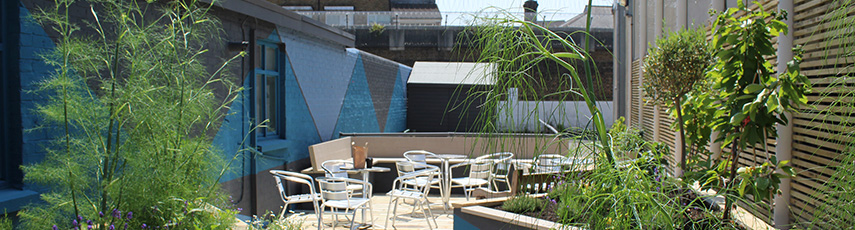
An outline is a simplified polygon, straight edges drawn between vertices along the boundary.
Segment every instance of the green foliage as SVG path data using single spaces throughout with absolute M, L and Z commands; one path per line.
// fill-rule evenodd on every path
M 677 119 L 676 125 L 679 129 L 681 141 L 679 167 L 685 171 L 686 167 L 686 145 L 683 112 L 681 108 L 681 100 L 687 94 L 695 89 L 696 83 L 702 81 L 708 68 L 711 64 L 713 59 L 711 50 L 707 42 L 703 27 L 695 30 L 682 30 L 669 33 L 664 37 L 656 40 L 656 46 L 649 48 L 648 56 L 643 65 L 645 77 L 642 87 L 643 91 L 657 103 L 668 103 Z
M 771 173 L 778 168 L 782 168 L 784 172 L 792 172 L 785 162 L 771 162 L 753 169 L 749 168 L 737 171 L 738 154 L 747 146 L 764 145 L 767 138 L 776 136 L 776 124 L 787 124 L 785 112 L 793 111 L 797 105 L 804 104 L 807 100 L 804 94 L 810 90 L 810 84 L 807 78 L 800 73 L 801 51 L 794 48 L 795 57 L 787 65 L 787 72 L 774 76 L 775 69 L 765 58 L 776 54 L 771 39 L 781 33 L 787 33 L 787 25 L 780 20 L 786 19 L 786 12 L 769 12 L 763 9 L 762 5 L 755 3 L 759 8 L 751 11 L 743 1 L 739 1 L 738 8 L 731 8 L 721 14 L 713 25 L 714 30 L 713 43 L 715 50 L 716 62 L 709 74 L 713 84 L 708 96 L 711 100 L 697 100 L 711 105 L 694 107 L 723 111 L 719 112 L 712 111 L 707 113 L 716 115 L 712 121 L 714 129 L 721 133 L 724 145 L 731 144 L 730 160 L 716 164 L 717 168 L 724 169 L 729 167 L 728 172 L 710 170 L 702 181 L 705 186 L 716 184 L 725 186 L 720 192 L 726 193 L 726 207 L 728 211 L 733 202 L 732 195 L 737 193 L 741 196 L 746 191 L 754 191 L 754 195 L 769 195 L 778 189 L 777 178 L 793 175 Z M 729 212 L 725 212 L 724 219 L 728 219 Z M 740 177 L 736 177 L 737 172 L 744 172 Z
M 529 212 L 533 212 L 538 211 L 543 209 L 546 201 L 542 199 L 525 195 L 514 197 L 506 201 L 502 204 L 501 208 L 506 211 L 520 214 Z
M 632 159 L 636 157 L 638 153 L 642 151 L 646 142 L 641 138 L 639 129 L 625 126 L 625 117 L 619 117 L 613 124 L 609 131 L 609 135 L 612 139 L 612 146 L 611 148 L 615 155 L 620 159 Z
M 676 32 L 667 33 L 663 38 L 657 39 L 656 46 L 648 48 L 648 57 L 643 64 L 643 68 L 645 79 L 642 86 L 644 93 L 657 103 L 672 103 L 676 99 L 690 92 L 695 88 L 695 84 L 704 78 L 706 69 L 712 64 L 713 59 L 711 50 L 706 40 L 705 31 L 702 27 L 698 29 L 690 30 L 682 29 Z
M 297 230 L 302 229 L 303 224 L 305 220 L 304 213 L 292 213 L 292 215 L 285 217 L 283 212 L 283 216 L 278 216 L 270 211 L 268 210 L 265 214 L 260 217 L 258 216 L 253 216 L 253 218 L 249 224 L 249 229 L 252 230 L 266 229 L 271 230 Z
M 4 229 L 5 230 L 10 229 L 8 230 L 13 229 L 13 221 L 6 215 L 8 214 L 3 214 L 5 215 L 1 218 L 0 219 L 0 229 Z
M 150 3 L 139 1 L 92 1 L 86 4 L 68 0 L 57 0 L 55 4 L 34 13 L 34 18 L 46 28 L 53 28 L 58 35 L 57 48 L 44 56 L 45 61 L 57 69 L 40 84 L 38 94 L 49 96 L 48 102 L 38 106 L 37 112 L 45 122 L 44 131 L 59 134 L 52 144 L 45 146 L 48 153 L 42 162 L 22 167 L 27 182 L 45 186 L 50 190 L 42 194 L 43 204 L 33 204 L 19 214 L 26 229 L 71 228 L 73 220 L 82 218 L 97 221 L 101 230 L 125 220 L 131 226 L 167 226 L 181 228 L 200 225 L 207 229 L 212 228 L 227 229 L 233 221 L 233 213 L 212 207 L 227 205 L 217 183 L 224 163 L 220 153 L 211 144 L 212 134 L 240 90 L 222 71 L 227 63 L 206 63 L 201 56 L 208 52 L 206 45 L 224 43 L 216 39 L 220 25 L 216 19 L 207 14 L 209 8 L 194 1 L 169 1 Z M 92 5 L 89 13 L 94 21 L 74 22 L 67 16 L 73 5 Z M 134 219 L 111 216 L 113 210 L 133 211 Z M 210 64 L 220 69 L 207 69 Z M 77 32 L 86 30 L 88 35 Z
M 378 36 L 385 32 L 385 26 L 380 24 L 374 23 L 372 23 L 368 31 L 376 36 Z
M 812 214 L 813 219 L 799 224 L 808 229 L 851 229 L 855 224 L 855 219 L 851 218 L 855 212 L 855 155 L 855 137 L 851 132 L 855 127 L 852 122 L 837 122 L 841 119 L 850 121 L 853 115 L 849 113 L 840 113 L 839 108 L 854 108 L 855 104 L 852 99 L 855 95 L 855 91 L 846 89 L 853 74 L 851 70 L 855 65 L 851 60 L 855 54 L 855 36 L 851 36 L 855 25 L 855 18 L 850 15 L 849 11 L 855 4 L 852 0 L 836 0 L 831 2 L 835 7 L 825 14 L 820 24 L 828 27 L 826 34 L 818 33 L 811 36 L 823 36 L 824 44 L 822 59 L 833 66 L 823 67 L 835 71 L 838 75 L 825 77 L 830 81 L 826 88 L 819 92 L 819 98 L 815 102 L 821 110 L 817 112 L 813 118 L 815 122 L 823 122 L 810 130 L 827 133 L 824 140 L 845 147 L 834 160 L 837 164 L 829 165 L 824 169 L 834 173 L 819 187 L 813 190 L 817 192 L 812 198 L 819 201 L 813 213 L 797 213 L 800 214 Z M 844 132 L 830 132 L 824 127 L 833 127 Z
M 502 129 L 497 126 L 497 119 L 503 114 L 514 117 L 511 103 L 501 103 L 507 98 L 509 90 L 514 88 L 519 90 L 519 95 L 537 95 L 537 88 L 543 83 L 530 74 L 547 72 L 546 65 L 561 68 L 567 72 L 566 76 L 572 84 L 571 89 L 543 96 L 558 96 L 559 98 L 582 97 L 592 115 L 591 120 L 592 128 L 596 133 L 595 139 L 603 151 L 595 151 L 603 154 L 597 158 L 613 164 L 614 158 L 609 148 L 610 144 L 602 113 L 595 104 L 596 100 L 589 91 L 591 90 L 583 81 L 572 62 L 587 62 L 592 60 L 586 50 L 576 46 L 569 36 L 563 37 L 535 23 L 516 18 L 510 12 L 503 11 L 502 17 L 478 18 L 471 30 L 472 42 L 480 54 L 478 62 L 491 64 L 490 76 L 472 76 L 476 77 L 491 77 L 495 85 L 483 91 L 474 86 L 469 94 L 471 98 L 484 96 L 485 100 L 480 107 L 482 112 L 478 117 L 478 123 L 482 125 L 484 134 Z M 530 114 L 523 118 L 515 117 L 518 119 L 535 120 L 539 119 Z M 567 52 L 554 52 L 552 47 L 567 50 Z M 535 100 L 543 99 L 535 96 Z

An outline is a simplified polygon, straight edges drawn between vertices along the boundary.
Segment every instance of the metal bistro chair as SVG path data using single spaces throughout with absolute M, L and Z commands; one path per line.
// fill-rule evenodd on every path
M 430 157 L 439 159 L 436 154 L 425 150 L 411 150 L 403 153 L 403 156 L 408 160 L 412 162 L 415 162 L 423 164 L 427 164 L 426 162 L 426 158 Z M 419 166 L 416 166 L 417 169 L 421 169 L 423 167 Z
M 402 181 L 404 185 L 415 188 L 423 186 L 424 184 L 428 184 L 432 188 L 439 189 L 440 180 L 437 178 L 439 174 L 437 169 L 434 176 L 430 178 L 420 177 L 413 178 Z M 438 170 L 438 167 L 431 165 L 416 162 L 408 161 L 396 161 L 396 167 L 399 177 L 417 171 L 417 169 L 423 169 L 427 167 L 436 167 Z
M 353 168 L 353 162 L 346 160 L 328 160 L 323 162 L 322 162 L 321 166 L 325 172 L 325 177 L 345 178 L 349 178 L 348 173 L 341 168 Z M 361 195 L 364 190 L 362 184 L 348 184 L 347 188 L 351 193 L 351 195 Z
M 373 220 L 373 214 L 371 211 L 372 207 L 371 202 L 371 195 L 373 191 L 372 185 L 367 182 L 355 179 L 338 177 L 322 177 L 316 179 L 319 185 L 322 201 L 319 211 L 322 213 L 318 215 L 318 229 L 323 229 L 323 213 L 333 214 L 333 216 L 342 215 L 351 215 L 350 222 L 351 229 L 355 228 L 354 223 L 357 210 L 362 210 L 363 214 L 363 223 L 366 223 L 365 211 L 371 216 L 369 220 Z M 348 188 L 351 184 L 360 184 L 363 188 L 367 188 L 361 197 L 353 197 Z M 330 207 L 330 212 L 325 209 Z M 332 226 L 335 227 L 335 219 Z
M 510 152 L 499 152 L 478 157 L 476 160 L 493 160 L 493 167 L 490 173 L 491 173 L 490 187 L 495 191 L 498 191 L 498 182 L 502 182 L 506 184 L 508 189 L 512 188 L 511 187 L 509 177 L 511 162 L 514 154 Z
M 553 154 L 543 154 L 538 156 L 534 161 L 534 173 L 552 173 L 561 172 L 562 168 L 567 161 L 567 158 L 561 155 Z
M 317 215 L 320 215 L 318 201 L 322 199 L 319 194 L 316 193 L 314 185 L 314 179 L 310 176 L 305 174 L 280 170 L 271 170 L 268 172 L 273 175 L 278 189 L 280 197 L 284 203 L 282 211 L 279 215 L 279 218 L 283 218 L 285 212 L 290 204 L 303 203 L 312 202 L 314 210 Z M 287 195 L 284 185 L 283 180 L 293 182 L 307 186 L 310 192 L 309 194 L 303 194 Z
M 454 165 L 449 168 L 451 169 L 468 166 L 469 168 L 469 173 L 468 177 L 454 178 L 451 179 L 452 184 L 451 188 L 459 187 L 463 187 L 465 195 L 468 200 L 472 193 L 476 188 L 480 188 L 490 184 L 491 172 L 494 160 L 483 160 L 475 159 L 475 160 Z
M 439 170 L 438 166 L 402 161 L 398 161 L 398 165 L 420 166 L 421 170 L 406 173 L 396 178 L 393 183 L 392 190 L 386 194 L 390 197 L 389 206 L 387 210 L 387 218 L 384 226 L 390 227 L 394 228 L 397 207 L 399 199 L 412 199 L 414 203 L 414 211 L 417 206 L 423 209 L 422 212 L 429 228 L 433 229 L 429 221 L 433 216 L 428 199 L 428 195 L 431 187 L 429 181 L 433 181 L 435 176 Z M 390 218 L 392 221 L 392 226 L 387 225 Z M 434 225 L 439 225 L 433 217 Z M 415 184 L 412 188 L 410 184 Z M 392 215 L 388 214 L 391 210 Z

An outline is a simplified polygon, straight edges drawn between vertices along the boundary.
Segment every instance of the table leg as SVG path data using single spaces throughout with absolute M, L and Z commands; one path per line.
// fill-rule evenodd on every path
M 449 204 L 451 188 L 451 174 L 448 161 L 449 160 L 446 159 L 442 160 L 443 172 L 443 177 L 441 181 L 442 183 L 442 188 L 441 195 L 443 203 L 445 210 L 449 210 Z

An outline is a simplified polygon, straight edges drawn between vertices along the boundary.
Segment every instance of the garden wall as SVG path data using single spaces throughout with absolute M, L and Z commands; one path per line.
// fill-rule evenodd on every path
M 851 124 L 853 95 L 852 81 L 844 78 L 852 73 L 855 60 L 851 56 L 853 41 L 851 37 L 851 25 L 834 30 L 835 23 L 842 23 L 831 19 L 845 14 L 849 24 L 854 11 L 850 1 L 838 0 L 794 0 L 793 4 L 794 10 L 787 14 L 793 19 L 792 32 L 795 46 L 802 46 L 805 51 L 802 72 L 813 82 L 813 92 L 807 95 L 809 105 L 791 115 L 792 137 L 782 139 L 768 139 L 766 146 L 755 146 L 744 150 L 738 163 L 743 166 L 760 164 L 776 154 L 779 143 L 792 144 L 792 149 L 783 149 L 792 154 L 791 164 L 798 174 L 789 184 L 789 223 L 796 224 L 805 223 L 812 220 L 814 212 L 820 204 L 827 201 L 817 192 L 825 190 L 825 182 L 831 177 L 840 161 L 839 157 L 848 151 L 852 141 L 850 133 L 855 130 Z M 644 139 L 664 142 L 673 150 L 676 143 L 675 132 L 669 128 L 674 120 L 665 111 L 666 106 L 659 106 L 647 103 L 640 87 L 645 80 L 641 68 L 645 52 L 645 41 L 631 41 L 635 54 L 631 63 L 625 63 L 630 70 L 629 76 L 625 78 L 629 86 L 627 124 L 644 130 Z M 656 17 L 645 17 L 649 23 L 645 23 L 643 19 L 626 17 L 637 25 L 631 34 L 626 36 L 635 38 L 645 35 L 637 30 L 656 31 L 642 26 L 654 25 L 653 21 L 664 17 L 666 22 L 674 20 L 674 14 L 667 11 L 674 9 L 666 6 L 664 16 Z M 769 200 L 748 206 L 752 213 L 771 223 L 774 215 Z M 712 8 L 718 4 L 728 7 L 736 7 L 735 1 L 711 1 L 711 5 L 689 5 L 688 12 L 698 12 Z M 641 16 L 643 8 L 653 6 L 655 1 L 640 1 L 641 9 L 633 8 L 636 15 Z M 760 1 L 765 9 L 777 9 L 780 1 Z M 777 65 L 776 56 L 769 56 L 772 65 Z M 674 29 L 675 25 L 666 23 L 664 27 Z M 648 37 L 659 35 L 653 32 L 646 32 Z M 654 10 L 647 10 L 647 16 L 654 14 Z M 730 151 L 727 147 L 721 151 Z

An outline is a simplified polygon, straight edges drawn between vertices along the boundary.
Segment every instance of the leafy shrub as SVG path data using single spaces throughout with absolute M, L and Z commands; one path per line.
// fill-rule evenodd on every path
M 537 198 L 530 196 L 522 195 L 524 196 L 517 196 L 504 202 L 501 207 L 502 209 L 506 211 L 520 214 L 524 213 L 537 211 L 542 209 L 545 205 L 545 201 L 543 199 Z
M 221 71 L 226 64 L 214 72 L 207 69 L 209 64 L 200 56 L 207 52 L 206 44 L 223 44 L 214 40 L 220 27 L 216 19 L 207 14 L 208 9 L 195 1 L 171 1 L 150 3 L 139 1 L 107 1 L 93 0 L 89 3 L 76 3 L 66 0 L 56 0 L 54 5 L 42 8 L 33 17 L 46 28 L 53 28 L 58 35 L 56 49 L 44 56 L 46 62 L 56 67 L 56 71 L 41 84 L 39 94 L 50 98 L 36 110 L 57 136 L 52 144 L 45 146 L 48 153 L 42 162 L 22 167 L 27 182 L 45 186 L 47 191 L 42 194 L 43 203 L 31 205 L 19 214 L 25 229 L 48 229 L 55 225 L 62 229 L 70 229 L 75 221 L 92 220 L 105 230 L 110 225 L 127 223 L 134 228 L 145 226 L 166 226 L 183 229 L 194 227 L 227 229 L 234 221 L 232 212 L 211 206 L 225 207 L 229 205 L 218 186 L 224 163 L 220 153 L 211 146 L 213 128 L 218 127 L 226 109 L 241 89 Z M 91 4 L 92 21 L 80 22 L 69 21 L 68 11 L 76 8 L 72 4 Z M 114 209 L 134 212 L 134 219 L 110 216 Z M 76 34 L 81 30 L 88 30 L 92 35 Z

